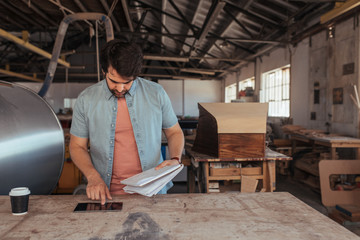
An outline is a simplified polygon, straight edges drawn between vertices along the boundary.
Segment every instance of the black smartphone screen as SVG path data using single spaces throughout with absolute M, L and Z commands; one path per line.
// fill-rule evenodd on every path
M 121 211 L 123 206 L 123 203 L 121 202 L 109 202 L 102 205 L 99 203 L 78 203 L 75 209 L 74 208 L 74 212 L 94 211 Z

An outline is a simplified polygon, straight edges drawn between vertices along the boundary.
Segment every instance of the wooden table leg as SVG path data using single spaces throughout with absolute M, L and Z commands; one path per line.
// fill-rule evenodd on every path
M 270 180 L 268 168 L 268 161 L 263 161 L 262 173 L 263 175 L 263 184 L 262 188 L 265 189 L 266 192 L 269 192 L 270 190 Z
M 204 162 L 202 163 L 204 174 L 204 182 L 205 192 L 208 193 L 209 193 L 209 164 L 208 162 Z
M 188 193 L 195 193 L 195 177 L 194 170 L 192 165 L 188 166 L 187 167 L 187 189 Z
M 356 148 L 356 159 L 359 160 L 360 160 L 360 148 Z
M 275 190 L 276 186 L 276 172 L 275 161 L 273 160 L 269 161 L 267 161 L 268 168 L 269 174 L 269 178 L 270 192 L 273 192 Z
M 336 160 L 337 159 L 336 154 L 337 156 L 336 152 L 336 148 L 334 147 L 333 147 L 331 149 L 331 160 Z
M 296 140 L 291 140 L 292 148 L 291 150 L 292 152 L 293 155 L 296 151 L 296 143 L 297 145 Z

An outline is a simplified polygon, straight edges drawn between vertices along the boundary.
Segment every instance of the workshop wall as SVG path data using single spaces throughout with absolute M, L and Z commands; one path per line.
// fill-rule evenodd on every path
M 69 84 L 61 83 L 52 83 L 50 86 L 48 91 L 44 99 L 48 102 L 55 112 L 55 113 L 59 113 L 60 109 L 64 109 L 64 98 L 77 98 L 78 95 L 87 87 L 93 84 L 94 83 L 67 83 Z M 42 87 L 42 83 L 21 82 L 17 82 L 17 84 L 20 84 L 36 92 L 37 93 L 40 89 Z
M 222 81 L 212 80 L 159 80 L 158 83 L 163 86 L 165 90 L 168 94 L 172 103 L 172 105 L 176 114 L 182 116 L 195 117 L 199 117 L 198 102 L 222 102 L 222 97 L 221 93 L 224 91 L 222 85 Z
M 309 96 L 310 100 L 310 114 L 309 127 L 326 130 L 332 133 L 338 133 L 357 137 L 359 129 L 358 109 L 350 98 L 351 93 L 355 98 L 355 94 L 353 85 L 359 86 L 358 79 L 358 67 L 359 51 L 359 27 L 355 25 L 352 18 L 334 26 L 335 31 L 331 38 L 328 31 L 323 31 L 311 37 L 311 43 L 309 46 L 309 57 L 310 62 L 309 79 L 310 92 Z
M 308 96 L 309 91 L 310 91 L 308 78 L 309 74 L 309 40 L 308 38 L 297 44 L 297 46 L 290 49 L 292 56 L 291 63 L 294 67 L 291 66 L 291 70 L 290 75 L 291 79 L 290 86 L 290 115 L 293 119 L 293 124 L 296 125 L 307 126 L 309 121 L 310 114 L 309 108 L 309 104 L 310 99 Z
M 359 59 L 360 55 L 359 42 L 359 28 L 352 18 L 341 23 L 334 25 L 335 30 L 335 34 L 333 38 L 328 38 L 328 31 L 322 31 L 300 42 L 295 46 L 288 48 L 278 48 L 266 56 L 257 59 L 255 66 L 255 94 L 258 95 L 261 76 L 264 72 L 291 64 L 291 115 L 294 124 L 303 126 L 309 128 L 321 129 L 335 133 L 358 137 L 359 135 L 359 115 L 357 107 L 350 98 L 350 93 L 355 97 L 353 84 L 359 89 Z M 238 79 L 246 79 L 245 74 L 254 70 L 250 65 L 241 69 Z M 229 74 L 225 80 L 225 87 L 236 81 L 234 74 Z

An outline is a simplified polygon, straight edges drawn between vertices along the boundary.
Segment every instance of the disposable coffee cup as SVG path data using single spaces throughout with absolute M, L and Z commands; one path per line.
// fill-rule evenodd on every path
M 12 212 L 13 215 L 22 215 L 26 214 L 28 210 L 28 206 L 30 191 L 27 187 L 20 187 L 11 189 L 9 194 L 11 202 Z

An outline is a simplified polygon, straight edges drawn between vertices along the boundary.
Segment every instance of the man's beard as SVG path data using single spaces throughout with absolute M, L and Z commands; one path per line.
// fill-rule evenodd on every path
M 124 98 L 126 93 L 129 91 L 127 90 L 123 90 L 125 91 L 120 92 L 114 89 L 112 89 L 110 90 L 114 97 L 119 98 Z

